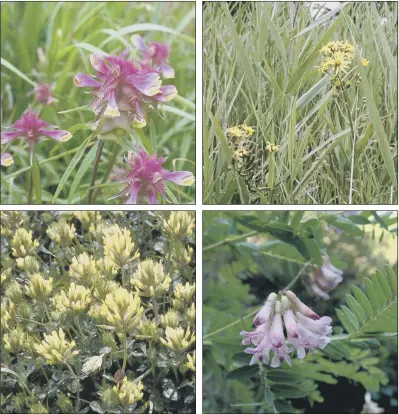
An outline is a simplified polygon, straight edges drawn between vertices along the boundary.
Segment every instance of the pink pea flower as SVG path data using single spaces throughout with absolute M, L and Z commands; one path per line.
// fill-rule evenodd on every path
M 165 195 L 165 181 L 171 181 L 179 185 L 189 186 L 195 181 L 193 173 L 186 171 L 171 172 L 162 167 L 168 158 L 157 158 L 156 154 L 148 155 L 142 147 L 138 146 L 136 152 L 129 152 L 125 160 L 128 166 L 128 170 L 120 169 L 117 173 L 115 179 L 124 185 L 123 189 L 111 199 L 121 196 L 127 197 L 126 204 L 135 204 L 139 203 L 154 204 L 158 204 L 157 193 L 164 197 Z
M 131 39 L 133 44 L 142 54 L 142 59 L 141 63 L 157 69 L 161 72 L 162 76 L 166 79 L 175 77 L 175 73 L 172 67 L 166 64 L 168 60 L 170 54 L 171 48 L 169 45 L 161 43 L 153 42 L 152 41 L 148 47 L 144 44 L 144 39 L 139 35 L 134 35 Z
M 281 292 L 273 297 L 272 308 L 267 320 L 262 320 L 261 324 L 257 326 L 254 332 L 249 332 L 243 331 L 239 334 L 243 336 L 242 345 L 248 345 L 253 344 L 255 348 L 248 347 L 243 351 L 252 355 L 250 365 L 260 361 L 272 367 L 279 367 L 284 360 L 291 366 L 291 354 L 295 348 L 298 359 L 306 357 L 306 351 L 314 352 L 316 348 L 323 349 L 331 340 L 329 336 L 332 330 L 331 324 L 332 320 L 326 316 L 314 318 L 315 314 L 294 295 L 290 290 L 286 292 Z M 272 351 L 274 355 L 270 361 L 270 352 Z M 284 337 L 286 332 L 287 338 Z M 261 321 L 258 317 L 257 321 Z
M 254 319 L 253 322 L 254 326 L 256 327 L 262 324 L 268 320 L 271 314 L 274 304 L 275 300 L 277 296 L 275 293 L 271 293 L 268 297 L 266 302 L 262 309 L 256 314 Z
M 8 153 L 5 153 L 1 154 L 1 166 L 9 166 L 13 164 L 14 162 L 13 157 Z
M 90 55 L 90 61 L 93 67 L 97 72 L 93 77 L 79 72 L 74 79 L 75 85 L 79 87 L 91 87 L 94 98 L 90 105 L 97 117 L 98 132 L 103 134 L 109 132 L 115 128 L 122 128 L 127 129 L 131 126 L 142 129 L 146 124 L 147 109 L 150 105 L 156 107 L 159 103 L 169 101 L 177 95 L 177 89 L 172 85 L 162 86 L 158 70 L 144 65 L 140 67 L 127 59 L 127 51 L 118 56 L 110 56 Z
M 40 103 L 44 105 L 49 105 L 52 103 L 58 101 L 52 95 L 52 87 L 50 84 L 46 83 L 42 83 L 37 85 L 34 90 L 35 94 L 35 99 Z
M 32 110 L 30 106 L 26 113 L 22 115 L 22 118 L 16 121 L 11 127 L 15 129 L 15 131 L 1 132 L 1 143 L 5 144 L 17 138 L 24 138 L 28 143 L 30 147 L 31 159 L 33 154 L 34 145 L 39 142 L 40 137 L 45 136 L 54 139 L 59 142 L 64 142 L 69 140 L 72 136 L 72 134 L 66 130 L 50 129 L 48 128 L 58 128 L 50 124 L 45 121 L 38 118 L 36 114 Z

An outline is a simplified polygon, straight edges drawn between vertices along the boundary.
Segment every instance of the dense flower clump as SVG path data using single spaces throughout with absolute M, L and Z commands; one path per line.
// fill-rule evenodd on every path
M 187 407 L 194 404 L 195 345 L 195 291 L 192 244 L 195 239 L 195 223 L 193 214 L 189 212 L 149 213 L 145 212 L 117 213 L 87 211 L 83 212 L 1 212 L 2 271 L 0 288 L 2 292 L 0 333 L 2 342 L 1 365 L 11 370 L 31 370 L 32 375 L 25 388 L 20 389 L 21 400 L 5 398 L 24 384 L 2 382 L 0 397 L 1 412 L 26 412 L 44 402 L 40 395 L 54 393 L 56 402 L 48 400 L 52 412 L 60 411 L 53 404 L 64 407 L 60 412 L 79 412 L 97 404 L 105 412 L 129 412 L 137 408 L 144 412 L 154 393 L 162 395 L 166 382 L 179 390 L 173 399 L 159 400 L 163 411 L 175 412 L 183 402 Z M 101 384 L 96 391 L 85 389 L 89 383 Z M 48 412 L 43 403 L 39 412 Z
M 245 345 L 253 344 L 256 348 L 246 348 L 245 352 L 253 355 L 250 364 L 254 364 L 258 361 L 268 364 L 272 367 L 278 367 L 284 360 L 291 366 L 291 353 L 296 349 L 297 357 L 301 359 L 305 357 L 307 350 L 312 352 L 317 348 L 323 349 L 330 341 L 329 335 L 332 330 L 330 317 L 325 316 L 321 318 L 307 306 L 291 291 L 285 291 L 278 294 L 272 292 L 268 297 L 266 302 L 263 307 L 256 315 L 253 322 L 256 328 L 254 332 L 241 331 L 241 335 L 245 337 L 242 342 Z M 270 362 L 270 352 L 273 351 L 273 356 Z

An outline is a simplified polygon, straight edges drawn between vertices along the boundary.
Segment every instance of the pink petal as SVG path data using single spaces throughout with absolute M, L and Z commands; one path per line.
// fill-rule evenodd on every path
M 158 201 L 154 193 L 153 192 L 149 192 L 149 198 L 150 204 L 158 204 Z
M 175 78 L 175 72 L 173 68 L 167 65 L 163 62 L 160 65 L 161 74 L 162 74 L 165 79 Z
M 137 204 L 138 193 L 139 193 L 141 186 L 141 182 L 137 181 L 131 186 L 130 191 L 130 196 L 126 202 L 125 204 Z
M 155 100 L 159 102 L 167 102 L 173 99 L 177 96 L 178 92 L 175 86 L 173 85 L 167 85 L 160 88 L 160 93 L 159 93 L 152 97 Z
M 159 76 L 157 72 L 149 72 L 151 73 L 137 74 L 133 74 L 126 77 L 126 79 L 130 84 L 133 87 L 142 93 L 147 96 L 154 96 L 160 92 L 161 81 Z
M 90 76 L 83 73 L 79 73 L 75 75 L 74 80 L 75 86 L 80 87 L 92 87 L 99 88 L 101 85 L 101 83 L 95 80 Z
M 276 312 L 273 318 L 272 324 L 270 332 L 270 340 L 273 346 L 277 348 L 281 347 L 284 343 L 285 338 L 283 328 L 281 313 L 277 312 Z
M 131 39 L 133 46 L 139 50 L 144 53 L 147 52 L 148 48 L 145 44 L 143 39 L 140 35 L 136 34 L 131 37 Z
M 253 322 L 254 326 L 257 326 L 264 323 L 269 320 L 270 317 L 273 310 L 275 300 L 277 296 L 275 293 L 271 293 L 268 297 L 265 304 L 261 310 L 255 315 Z
M 162 173 L 163 179 L 171 181 L 179 185 L 188 186 L 189 186 L 193 183 L 195 179 L 192 173 L 187 171 L 183 171 L 171 172 L 167 171 Z
M 65 142 L 69 140 L 72 136 L 72 135 L 69 131 L 63 130 L 54 130 L 40 129 L 39 131 L 40 135 L 46 136 L 50 138 L 54 139 L 59 142 Z
M 297 310 L 303 314 L 303 315 L 315 320 L 319 319 L 320 317 L 307 306 L 302 302 L 300 300 L 292 291 L 286 291 L 285 294 L 296 308 Z
M 5 144 L 11 141 L 16 138 L 20 137 L 24 137 L 24 132 L 22 131 L 14 131 L 12 132 L 1 132 L 1 143 L 4 144 Z
M 297 324 L 294 317 L 292 310 L 288 310 L 284 312 L 283 317 L 286 329 L 293 337 L 297 338 L 299 335 L 297 331 Z

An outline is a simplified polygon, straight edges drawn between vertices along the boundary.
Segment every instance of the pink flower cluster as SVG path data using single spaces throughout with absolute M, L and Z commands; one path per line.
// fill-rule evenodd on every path
M 255 348 L 246 348 L 244 352 L 253 355 L 251 360 L 250 365 L 260 361 L 273 367 L 279 367 L 284 359 L 291 367 L 291 359 L 290 354 L 295 350 L 299 359 L 305 358 L 306 350 L 312 352 L 317 348 L 323 349 L 330 341 L 329 335 L 332 330 L 331 324 L 332 320 L 328 316 L 320 317 L 307 306 L 291 291 L 285 291 L 278 294 L 272 293 L 269 295 L 264 306 L 256 315 L 253 322 L 256 328 L 254 332 L 240 332 L 243 337 L 242 344 L 246 345 L 253 344 Z M 270 363 L 270 351 L 274 352 Z M 285 336 L 286 331 L 287 339 Z
M 127 50 L 119 56 L 110 56 L 90 55 L 90 61 L 96 73 L 93 77 L 83 73 L 75 74 L 75 85 L 79 87 L 90 87 L 94 98 L 89 107 L 95 112 L 97 121 L 96 126 L 99 133 L 105 134 L 116 128 L 130 129 L 129 127 L 143 128 L 146 124 L 146 117 L 149 106 L 155 107 L 160 103 L 169 101 L 177 95 L 177 90 L 175 86 L 171 85 L 162 86 L 161 76 L 170 78 L 174 76 L 174 71 L 165 63 L 169 57 L 170 47 L 159 43 L 153 43 L 147 48 L 141 36 L 136 36 L 133 43 L 137 46 L 143 57 L 137 64 L 127 59 L 128 54 Z
M 342 276 L 343 272 L 331 264 L 329 257 L 326 254 L 323 259 L 323 265 L 315 269 L 313 274 L 305 275 L 305 282 L 309 284 L 310 288 L 313 292 L 315 294 L 326 300 L 329 299 L 328 293 L 336 289 L 337 285 L 342 282 L 343 278 Z
M 191 185 L 194 181 L 193 173 L 186 171 L 171 172 L 162 167 L 167 158 L 157 158 L 156 154 L 148 155 L 143 148 L 138 147 L 136 152 L 129 152 L 125 160 L 128 166 L 128 170 L 118 169 L 115 179 L 124 185 L 123 189 L 112 198 L 123 196 L 127 197 L 126 204 L 135 204 L 139 203 L 150 204 L 158 204 L 157 195 L 165 196 L 165 180 L 173 182 L 180 185 Z

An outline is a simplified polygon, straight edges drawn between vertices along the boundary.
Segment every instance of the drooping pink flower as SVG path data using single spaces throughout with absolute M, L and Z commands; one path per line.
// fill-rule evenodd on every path
M 166 62 L 168 61 L 171 49 L 169 45 L 161 43 L 153 42 L 146 46 L 143 38 L 139 35 L 134 35 L 131 39 L 134 46 L 140 51 L 142 55 L 142 59 L 141 63 L 153 68 L 157 68 L 161 72 L 162 76 L 166 79 L 175 77 L 175 73 L 172 67 L 168 66 Z
M 9 166 L 13 164 L 14 162 L 13 157 L 8 153 L 5 153 L 1 154 L 1 166 Z
M 30 147 L 30 151 L 32 156 L 34 146 L 42 136 L 54 139 L 59 142 L 64 142 L 70 139 L 72 135 L 69 131 L 53 129 L 57 127 L 50 124 L 43 120 L 39 119 L 37 115 L 33 112 L 30 106 L 25 114 L 10 127 L 16 130 L 14 131 L 1 132 L 1 143 L 5 144 L 17 138 L 24 138 L 28 143 Z
M 314 352 L 316 348 L 322 349 L 332 340 L 327 336 L 332 332 L 331 322 L 331 318 L 325 316 L 320 318 L 314 319 L 313 315 L 316 315 L 294 295 L 290 290 L 286 292 L 281 292 L 273 298 L 272 308 L 267 320 L 262 320 L 261 324 L 257 326 L 254 332 L 249 332 L 243 331 L 239 334 L 243 336 L 242 345 L 255 345 L 255 348 L 248 347 L 243 351 L 249 354 L 253 355 L 251 360 L 250 365 L 260 361 L 273 367 L 279 367 L 284 360 L 291 366 L 291 358 L 289 354 L 295 350 L 298 358 L 304 358 L 307 351 Z M 274 355 L 270 362 L 270 351 L 273 351 Z M 292 345 L 295 348 L 290 348 L 287 343 Z M 284 332 L 284 327 L 287 335 L 287 341 Z M 303 315 L 304 310 L 308 316 Z
M 168 158 L 158 158 L 156 154 L 148 155 L 144 149 L 138 146 L 136 152 L 129 152 L 125 158 L 128 168 L 127 170 L 122 169 L 118 171 L 115 179 L 124 185 L 122 190 L 112 198 L 123 196 L 127 197 L 126 204 L 135 204 L 139 203 L 154 204 L 158 204 L 157 195 L 165 196 L 165 181 L 171 181 L 177 184 L 188 186 L 192 184 L 195 180 L 193 174 L 187 171 L 181 171 L 171 172 L 162 167 Z
M 271 293 L 268 297 L 265 304 L 261 310 L 255 315 L 253 322 L 254 326 L 256 327 L 262 324 L 268 320 L 271 314 L 275 300 L 277 296 L 275 293 Z
M 286 291 L 285 294 L 298 311 L 302 313 L 303 315 L 315 320 L 319 319 L 320 317 L 307 306 L 301 302 L 299 298 L 291 291 Z
M 48 105 L 52 103 L 57 101 L 52 95 L 52 87 L 50 84 L 46 83 L 42 83 L 37 85 L 34 90 L 35 94 L 35 99 L 40 103 L 44 105 Z
M 97 117 L 98 133 L 106 133 L 118 127 L 127 129 L 131 126 L 142 129 L 146 124 L 147 109 L 149 105 L 156 107 L 159 103 L 169 101 L 177 95 L 177 89 L 172 85 L 162 86 L 159 71 L 146 65 L 136 65 L 127 59 L 127 51 L 118 56 L 110 56 L 90 55 L 90 61 L 93 67 L 97 72 L 93 77 L 79 72 L 74 79 L 75 85 L 79 87 L 91 87 L 94 98 L 90 105 Z

